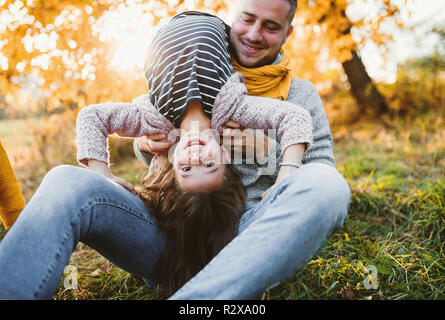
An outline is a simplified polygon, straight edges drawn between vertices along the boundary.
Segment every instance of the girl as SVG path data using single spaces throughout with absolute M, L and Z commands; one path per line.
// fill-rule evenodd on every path
M 218 17 L 192 12 L 187 12 L 176 16 L 156 33 L 148 51 L 145 71 L 150 93 L 136 99 L 131 103 L 119 103 L 94 105 L 80 110 L 77 121 L 78 145 L 78 161 L 136 193 L 133 187 L 125 181 L 112 175 L 108 167 L 107 136 L 113 133 L 130 137 L 161 133 L 169 134 L 171 139 L 180 139 L 167 155 L 159 157 L 154 162 L 139 194 L 167 236 L 166 246 L 153 272 L 153 279 L 162 284 L 170 294 L 196 273 L 232 239 L 237 231 L 237 225 L 244 208 L 245 193 L 237 172 L 230 164 L 230 154 L 219 141 L 217 133 L 221 133 L 225 123 L 232 119 L 247 128 L 276 129 L 282 145 L 284 165 L 299 163 L 305 150 L 312 141 L 312 129 L 310 114 L 301 107 L 273 99 L 248 96 L 241 74 L 234 73 L 230 60 L 227 35 L 224 24 Z M 277 182 L 283 179 L 289 172 L 284 166 L 280 169 Z

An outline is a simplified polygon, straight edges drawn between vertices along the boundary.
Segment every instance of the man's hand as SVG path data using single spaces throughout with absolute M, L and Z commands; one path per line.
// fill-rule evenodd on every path
M 153 134 L 140 137 L 136 139 L 137 143 L 138 149 L 143 152 L 148 152 L 156 156 L 167 153 L 169 149 L 175 142 L 171 140 L 167 140 L 167 134 L 161 133 Z
M 267 154 L 269 143 L 271 143 L 268 136 L 264 132 L 263 130 L 249 129 L 241 127 L 239 123 L 229 120 L 224 125 L 225 129 L 224 129 L 222 134 L 223 138 L 223 142 L 227 148 L 233 151 L 235 157 L 240 156 L 246 157 L 246 153 L 249 158 L 253 157 L 258 158 L 263 158 Z

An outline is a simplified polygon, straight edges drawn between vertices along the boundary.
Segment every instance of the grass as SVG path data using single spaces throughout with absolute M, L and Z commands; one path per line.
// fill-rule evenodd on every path
M 24 120 L 18 119 L 16 120 L 0 120 L 0 137 L 3 144 L 9 146 L 11 149 L 14 145 L 17 146 L 30 147 L 33 142 L 33 138 L 31 133 L 28 129 L 33 126 L 42 126 L 42 120 L 38 119 L 30 119 Z
M 289 281 L 267 293 L 266 298 L 275 299 L 445 299 L 445 287 L 444 224 L 445 220 L 444 197 L 445 139 L 442 119 L 427 116 L 420 120 L 395 123 L 389 129 L 374 122 L 337 131 L 336 151 L 338 168 L 348 181 L 352 192 L 351 205 L 348 217 L 342 229 L 331 237 L 312 260 Z M 364 289 L 365 267 L 370 265 L 377 268 L 378 289 Z
M 288 281 L 264 293 L 261 299 L 371 299 L 388 300 L 411 299 L 445 299 L 445 258 L 444 254 L 445 234 L 445 191 L 445 134 L 443 116 L 431 113 L 414 119 L 402 119 L 383 122 L 367 122 L 348 127 L 333 127 L 337 168 L 344 175 L 351 187 L 351 203 L 348 216 L 343 227 L 329 238 L 310 261 Z M 79 276 L 79 290 L 65 290 L 62 279 L 52 299 L 159 299 L 157 292 L 146 287 L 142 279 L 133 276 L 116 267 L 84 244 L 79 244 L 69 263 L 77 267 Z M 136 183 L 141 179 L 144 169 L 135 159 L 117 163 L 113 170 L 116 174 Z M 367 266 L 374 266 L 377 270 L 377 289 L 365 289 L 364 282 L 368 275 L 365 271 Z M 18 176 L 24 178 L 24 173 L 17 171 Z M 35 188 L 37 183 L 26 187 Z M 0 238 L 4 232 L 0 228 Z

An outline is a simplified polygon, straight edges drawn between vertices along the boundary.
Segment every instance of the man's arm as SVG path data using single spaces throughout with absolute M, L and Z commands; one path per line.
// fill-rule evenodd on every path
M 313 133 L 313 142 L 309 148 L 304 152 L 302 163 L 323 163 L 335 167 L 335 163 L 333 151 L 333 141 L 327 116 L 321 99 L 315 87 L 311 82 L 302 79 L 294 78 L 289 93 L 287 101 L 298 105 L 306 109 L 310 114 L 312 119 Z

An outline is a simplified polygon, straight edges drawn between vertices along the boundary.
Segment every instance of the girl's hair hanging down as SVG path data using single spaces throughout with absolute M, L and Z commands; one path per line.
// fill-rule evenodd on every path
M 152 215 L 156 218 L 161 228 L 166 234 L 166 246 L 155 266 L 152 276 L 153 280 L 159 283 L 168 295 L 172 294 L 204 267 L 220 250 L 232 240 L 237 233 L 239 220 L 244 210 L 246 191 L 240 180 L 239 172 L 231 165 L 226 165 L 223 188 L 217 191 L 206 193 L 195 193 L 183 192 L 177 185 L 174 171 L 167 157 L 160 157 L 157 171 L 148 175 L 144 180 L 142 189 L 139 195 Z

